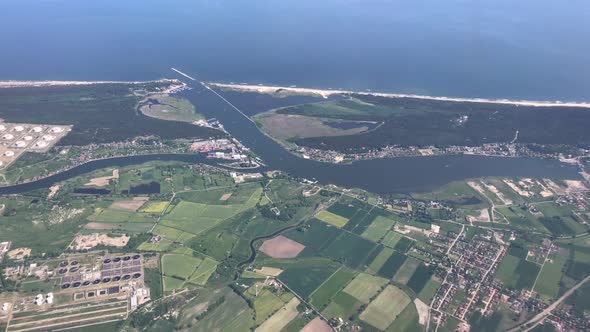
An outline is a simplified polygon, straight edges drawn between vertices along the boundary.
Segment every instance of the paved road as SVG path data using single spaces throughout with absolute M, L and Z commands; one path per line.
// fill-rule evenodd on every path
M 568 297 L 580 287 L 590 279 L 590 275 L 585 278 L 569 290 L 558 299 L 541 312 L 528 321 L 523 323 L 516 327 L 509 330 L 508 332 L 524 331 L 524 332 L 532 330 L 535 326 L 541 322 L 544 318 L 551 314 L 552 311 Z M 520 329 L 529 324 L 533 324 L 524 330 Z

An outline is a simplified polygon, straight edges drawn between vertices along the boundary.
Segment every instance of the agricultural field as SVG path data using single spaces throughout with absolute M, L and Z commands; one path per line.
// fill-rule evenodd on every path
M 322 308 L 329 303 L 333 296 L 334 296 L 349 282 L 353 279 L 355 275 L 354 271 L 345 267 L 341 267 L 310 295 L 310 300 L 311 304 L 318 308 Z
M 367 307 L 360 315 L 360 319 L 381 330 L 386 330 L 396 319 L 399 314 L 405 309 L 407 305 L 411 303 L 411 299 L 400 289 L 392 285 L 388 285 Z
M 336 227 L 341 228 L 345 226 L 348 221 L 348 219 L 339 215 L 333 213 L 326 210 L 324 210 L 319 212 L 316 216 L 316 218 L 320 220 Z
M 279 275 L 278 279 L 285 283 L 294 293 L 304 298 L 308 298 L 312 293 L 338 270 L 338 265 L 326 259 L 317 259 L 307 259 L 294 262 L 284 269 L 284 272 Z
M 214 272 L 218 264 L 219 263 L 208 257 L 201 258 L 195 257 L 189 254 L 168 253 L 163 255 L 161 260 L 163 279 L 164 279 L 163 286 L 165 292 L 184 287 L 188 283 L 196 284 L 201 286 L 205 284 L 209 278 Z
M 540 270 L 540 266 L 537 264 L 526 260 L 526 250 L 518 247 L 511 247 L 506 255 L 502 260 L 499 266 L 495 276 L 508 287 L 520 289 L 530 289 L 534 284 L 536 277 Z
M 343 292 L 347 293 L 363 303 L 369 303 L 370 299 L 380 291 L 387 283 L 387 279 L 382 278 L 377 276 L 373 276 L 365 273 L 360 273 L 344 288 Z
M 383 238 L 386 233 L 391 230 L 395 223 L 395 220 L 379 215 L 371 222 L 371 223 L 368 227 L 362 234 L 362 236 L 372 241 L 377 242 Z

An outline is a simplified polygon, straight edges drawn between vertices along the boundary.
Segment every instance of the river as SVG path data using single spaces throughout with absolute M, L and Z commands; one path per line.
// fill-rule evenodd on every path
M 358 161 L 351 164 L 332 164 L 303 159 L 291 154 L 276 142 L 262 133 L 253 122 L 232 107 L 217 95 L 196 82 L 188 82 L 193 89 L 181 92 L 182 96 L 190 100 L 196 106 L 197 110 L 208 118 L 218 118 L 229 133 L 262 158 L 268 167 L 261 170 L 272 169 L 284 171 L 297 177 L 315 180 L 322 184 L 333 184 L 349 188 L 360 188 L 376 193 L 413 192 L 430 190 L 452 181 L 485 176 L 572 178 L 578 178 L 577 168 L 554 160 L 457 155 L 422 157 L 403 157 Z M 10 186 L 0 187 L 0 194 L 15 194 L 49 187 L 55 184 L 102 168 L 116 166 L 120 167 L 148 162 L 153 160 L 176 161 L 217 165 L 217 161 L 205 158 L 204 154 L 155 154 L 104 159 L 92 161 L 37 181 Z M 279 106 L 284 106 L 289 102 L 297 103 L 314 101 L 308 97 L 268 98 L 252 93 L 227 93 L 225 98 L 238 105 L 245 105 L 245 113 L 251 114 Z

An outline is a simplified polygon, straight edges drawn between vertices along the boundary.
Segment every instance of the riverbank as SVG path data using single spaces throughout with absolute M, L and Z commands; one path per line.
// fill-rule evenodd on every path
M 354 94 L 375 96 L 393 98 L 409 98 L 426 100 L 456 102 L 482 103 L 542 107 L 573 107 L 590 108 L 590 103 L 584 102 L 541 101 L 518 100 L 498 99 L 476 98 L 467 98 L 453 97 L 435 96 L 411 94 L 401 94 L 363 91 L 320 89 L 296 87 L 289 87 L 265 85 L 229 84 L 214 82 L 206 82 L 207 85 L 223 89 L 246 92 L 251 92 L 276 95 L 277 94 L 306 95 L 319 96 L 326 98 L 334 95 L 349 94 Z

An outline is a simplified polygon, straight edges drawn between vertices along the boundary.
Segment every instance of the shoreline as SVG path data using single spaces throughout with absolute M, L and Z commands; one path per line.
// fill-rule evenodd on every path
M 35 87 L 63 86 L 81 86 L 85 85 L 108 84 L 134 84 L 157 83 L 167 83 L 165 82 L 173 83 L 177 82 L 182 83 L 180 80 L 176 79 L 161 78 L 163 79 L 140 81 L 56 81 L 52 80 L 36 81 L 16 81 L 11 80 L 5 81 L 0 81 L 0 88 L 12 88 Z
M 428 100 L 454 102 L 460 102 L 481 103 L 541 107 L 571 107 L 590 108 L 590 102 L 576 102 L 544 101 L 515 100 L 503 99 L 473 98 L 449 97 L 409 94 L 405 94 L 342 90 L 332 90 L 308 88 L 296 87 L 287 87 L 267 85 L 230 84 L 215 82 L 206 82 L 207 85 L 230 90 L 245 92 L 252 92 L 264 94 L 273 94 L 280 90 L 283 92 L 288 92 L 298 95 L 315 95 L 327 98 L 333 95 L 350 94 L 354 94 L 394 98 L 410 98 Z

